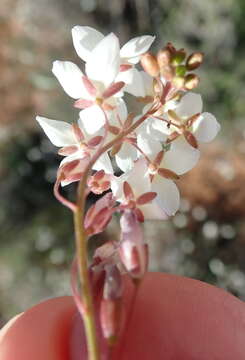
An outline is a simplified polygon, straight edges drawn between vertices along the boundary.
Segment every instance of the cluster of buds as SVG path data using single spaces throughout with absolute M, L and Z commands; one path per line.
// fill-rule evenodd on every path
M 80 109 L 78 121 L 72 125 L 66 122 L 37 117 L 39 123 L 53 144 L 59 148 L 58 154 L 64 157 L 60 164 L 54 189 L 55 196 L 74 212 L 85 211 L 83 207 L 88 194 L 92 193 L 100 197 L 87 211 L 84 217 L 79 215 L 78 219 L 84 219 L 81 233 L 85 235 L 86 239 L 105 230 L 115 212 L 119 215 L 121 232 L 119 238 L 112 243 L 106 243 L 96 250 L 90 267 L 90 271 L 94 292 L 99 300 L 99 315 L 102 331 L 109 344 L 113 344 L 119 335 L 122 310 L 123 277 L 126 273 L 136 285 L 144 275 L 148 264 L 148 247 L 141 228 L 141 223 L 148 220 L 165 220 L 177 212 L 180 202 L 180 195 L 176 184 L 181 176 L 192 169 L 198 162 L 201 152 L 199 144 L 212 141 L 221 127 L 213 115 L 202 111 L 202 101 L 201 96 L 190 91 L 197 87 L 199 79 L 193 71 L 199 68 L 203 60 L 203 54 L 198 51 L 187 56 L 185 49 L 176 49 L 170 42 L 154 56 L 149 49 L 155 38 L 149 35 L 142 36 L 132 39 L 120 48 L 119 39 L 112 33 L 106 36 L 96 30 L 86 26 L 75 26 L 72 31 L 73 43 L 78 56 L 84 61 L 85 75 L 76 64 L 68 61 L 54 61 L 53 72 L 67 94 L 75 100 L 74 107 Z M 76 205 L 61 195 L 60 188 L 73 182 L 80 182 L 78 200 Z M 125 93 L 131 94 L 142 107 L 138 114 L 134 114 L 125 101 Z M 144 70 L 136 68 L 139 62 Z
M 198 76 L 191 71 L 195 70 L 199 68 L 203 61 L 203 56 L 204 56 L 202 52 L 195 52 L 191 54 L 188 57 L 184 48 L 177 50 L 170 41 L 165 47 L 158 52 L 156 56 L 155 56 L 149 52 L 142 56 L 141 61 L 142 66 L 147 73 L 151 76 L 156 77 L 161 76 L 168 81 L 171 81 L 174 86 L 178 89 L 188 90 L 192 90 L 198 86 L 200 80 Z

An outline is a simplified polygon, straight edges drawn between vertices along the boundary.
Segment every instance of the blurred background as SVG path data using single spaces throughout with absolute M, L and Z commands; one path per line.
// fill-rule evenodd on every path
M 72 108 L 72 100 L 66 96 L 51 72 L 52 61 L 58 59 L 79 62 L 72 45 L 70 30 L 76 24 L 93 26 L 105 33 L 112 31 L 117 33 L 122 44 L 132 37 L 143 34 L 157 34 L 156 48 L 171 40 L 177 47 L 186 47 L 189 51 L 200 50 L 206 53 L 205 64 L 199 72 L 202 80 L 197 92 L 202 92 L 206 111 L 213 112 L 222 124 L 222 130 L 215 142 L 202 148 L 203 156 L 197 167 L 180 180 L 182 199 L 180 212 L 169 222 L 145 224 L 145 233 L 151 248 L 151 269 L 183 275 L 203 280 L 224 288 L 245 301 L 245 185 L 245 125 L 244 121 L 245 107 L 245 0 L 202 1 L 196 0 L 114 0 L 108 5 L 108 0 L 1 0 L 0 10 L 0 197 L 0 324 L 5 322 L 8 318 L 45 298 L 70 293 L 69 276 L 69 265 L 74 252 L 72 218 L 70 212 L 53 198 L 52 189 L 59 161 L 55 149 L 40 130 L 35 121 L 35 115 L 40 114 L 51 118 L 71 121 L 76 118 L 77 111 Z M 113 221 L 110 228 L 103 237 L 114 237 L 118 230 Z M 92 239 L 94 245 L 104 239 Z M 71 186 L 66 192 L 73 191 Z

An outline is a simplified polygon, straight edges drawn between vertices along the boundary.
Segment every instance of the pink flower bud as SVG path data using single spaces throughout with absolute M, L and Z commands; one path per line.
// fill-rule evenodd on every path
M 114 206 L 115 202 L 112 197 L 112 193 L 108 193 L 98 200 L 95 204 L 90 207 L 86 214 L 85 221 L 85 228 L 88 235 L 98 234 L 104 230 L 110 221 L 113 213 L 115 210 Z
M 118 338 L 121 326 L 121 316 L 122 304 L 121 300 L 123 289 L 122 282 L 122 278 L 120 273 L 116 265 L 110 265 L 110 264 L 105 267 L 105 272 L 106 272 L 103 292 L 103 296 L 101 301 L 100 312 L 100 319 L 102 330 L 104 336 L 111 345 L 115 343 Z
M 147 256 L 146 249 L 141 228 L 138 221 L 134 211 L 125 210 L 120 220 L 121 230 L 121 241 L 120 254 L 121 260 L 127 270 L 133 278 L 141 278 L 144 274 L 146 270 L 147 264 Z

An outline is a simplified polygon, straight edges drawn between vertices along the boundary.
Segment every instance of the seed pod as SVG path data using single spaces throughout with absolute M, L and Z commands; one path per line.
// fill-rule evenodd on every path
M 192 53 L 187 59 L 186 64 L 187 69 L 192 71 L 192 70 L 196 69 L 201 65 L 203 61 L 204 55 L 202 52 L 194 52 L 196 53 Z
M 141 64 L 143 68 L 149 75 L 153 77 L 157 77 L 159 75 L 159 71 L 160 71 L 158 63 L 155 56 L 148 52 L 141 56 Z
M 195 74 L 192 73 L 185 76 L 185 81 L 184 83 L 185 89 L 190 90 L 191 90 L 197 87 L 200 81 L 199 77 Z

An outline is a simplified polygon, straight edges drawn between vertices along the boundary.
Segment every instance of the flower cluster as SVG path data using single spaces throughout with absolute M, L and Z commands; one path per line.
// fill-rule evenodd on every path
M 62 121 L 53 120 L 38 116 L 37 120 L 53 144 L 59 148 L 58 154 L 64 157 L 60 164 L 55 187 L 55 196 L 73 210 L 78 206 L 63 198 L 59 191 L 60 185 L 64 186 L 76 181 L 85 182 L 84 198 L 90 192 L 103 195 L 86 213 L 84 226 L 87 237 L 103 231 L 116 211 L 120 214 L 121 237 L 118 242 L 106 244 L 96 251 L 91 269 L 93 274 L 103 274 L 103 286 L 101 308 L 102 329 L 106 338 L 111 339 L 115 336 L 115 325 L 106 316 L 113 317 L 118 311 L 118 302 L 122 295 L 122 282 L 120 274 L 127 273 L 137 280 L 142 277 L 147 267 L 147 245 L 144 241 L 140 223 L 150 219 L 164 220 L 175 214 L 179 207 L 180 197 L 176 183 L 181 176 L 189 171 L 197 164 L 201 151 L 198 144 L 212 141 L 221 127 L 213 115 L 202 110 L 203 106 L 201 96 L 191 91 L 199 84 L 199 77 L 193 72 L 202 64 L 203 54 L 198 52 L 187 55 L 184 49 L 176 49 L 170 42 L 155 55 L 148 51 L 156 37 L 147 35 L 134 38 L 120 48 L 119 39 L 112 33 L 106 36 L 94 29 L 86 26 L 75 26 L 72 30 L 73 43 L 77 54 L 84 63 L 84 71 L 70 61 L 55 61 L 52 71 L 67 94 L 75 100 L 74 107 L 80 109 L 78 121 L 72 124 Z M 136 114 L 135 108 L 140 109 Z M 125 99 L 129 100 L 127 105 Z

